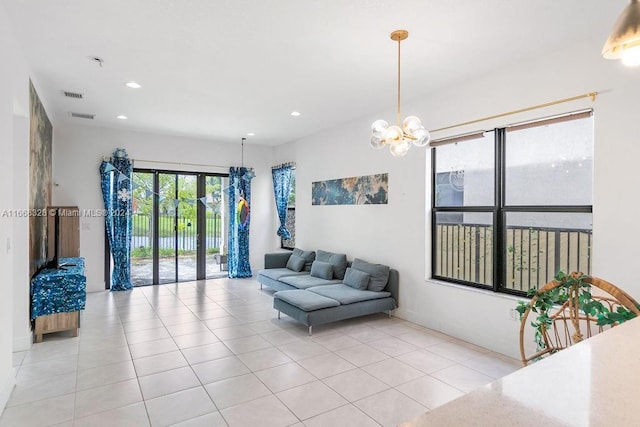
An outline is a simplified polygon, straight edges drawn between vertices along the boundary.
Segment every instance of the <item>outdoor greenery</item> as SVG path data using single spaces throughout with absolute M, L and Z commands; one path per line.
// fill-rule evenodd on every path
M 535 330 L 534 338 L 539 352 L 547 347 L 544 341 L 545 332 L 552 327 L 553 321 L 549 314 L 551 309 L 559 307 L 571 298 L 577 298 L 578 306 L 581 312 L 597 319 L 597 325 L 601 326 L 619 324 L 636 317 L 635 313 L 622 306 L 617 307 L 616 311 L 611 311 L 598 300 L 593 298 L 591 291 L 591 284 L 585 280 L 590 276 L 582 275 L 571 275 L 561 271 L 554 277 L 561 285 L 547 291 L 540 291 L 534 288 L 529 290 L 527 296 L 531 298 L 537 297 L 530 310 L 538 315 L 530 324 Z M 516 309 L 522 318 L 530 304 L 530 301 L 519 301 Z
M 133 178 L 135 185 L 132 201 L 133 205 L 133 236 L 146 236 L 151 241 L 153 230 L 150 230 L 154 199 L 157 198 L 159 211 L 158 226 L 158 238 L 171 238 L 176 236 L 183 241 L 188 241 L 187 249 L 178 249 L 178 255 L 191 255 L 196 253 L 196 249 L 189 249 L 190 245 L 195 248 L 195 241 L 197 233 L 197 213 L 198 205 L 202 205 L 197 196 L 197 177 L 193 175 L 176 175 L 172 173 L 158 173 L 159 188 L 157 193 L 154 192 L 154 173 L 146 172 L 134 172 Z M 221 212 L 224 208 L 222 193 L 222 177 L 208 176 L 205 183 L 206 205 L 206 238 L 221 237 Z M 134 258 L 149 258 L 153 256 L 152 248 L 146 245 L 142 246 L 134 245 L 130 254 Z M 175 247 L 160 247 L 159 248 L 159 257 L 175 256 Z M 207 254 L 215 254 L 219 252 L 219 247 L 207 247 Z
M 197 210 L 197 177 L 193 175 L 178 175 L 177 184 L 178 191 L 176 197 L 176 175 L 159 173 L 158 177 L 159 183 L 159 210 L 161 215 L 175 215 L 177 209 L 178 215 L 195 221 Z M 133 209 L 135 213 L 151 215 L 153 207 L 153 183 L 154 173 L 134 172 L 134 183 L 138 186 L 133 191 Z M 205 191 L 207 201 L 213 212 L 221 213 L 221 203 L 222 179 L 218 177 L 207 177 Z M 177 208 L 174 203 L 177 198 L 178 202 Z
M 291 183 L 291 188 L 289 196 L 288 205 L 288 207 L 293 208 L 295 208 L 296 196 L 296 170 L 294 169 L 292 174 Z

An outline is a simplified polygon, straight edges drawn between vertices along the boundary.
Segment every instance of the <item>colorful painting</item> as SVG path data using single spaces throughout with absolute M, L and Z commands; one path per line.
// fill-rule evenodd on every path
M 51 205 L 52 177 L 52 125 L 31 81 L 29 85 L 30 101 L 30 133 L 29 186 L 30 190 L 29 207 L 32 212 L 42 211 Z M 47 260 L 47 216 L 31 215 L 29 219 L 30 238 L 29 242 L 30 254 L 30 274 L 33 275 Z
M 312 205 L 350 205 L 373 204 L 388 204 L 388 173 L 380 174 L 365 176 L 345 178 L 314 182 L 312 184 Z

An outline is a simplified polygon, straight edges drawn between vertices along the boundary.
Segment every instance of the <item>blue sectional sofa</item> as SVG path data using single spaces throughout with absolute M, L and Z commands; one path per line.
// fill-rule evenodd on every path
M 381 264 L 373 264 L 357 258 L 349 263 L 344 255 L 321 250 L 314 252 L 296 249 L 291 253 L 273 253 L 265 254 L 265 269 L 258 271 L 257 279 L 261 286 L 266 286 L 275 290 L 273 305 L 278 312 L 278 318 L 281 312 L 308 326 L 311 336 L 312 326 L 380 312 L 390 312 L 398 307 L 399 278 L 398 271 Z

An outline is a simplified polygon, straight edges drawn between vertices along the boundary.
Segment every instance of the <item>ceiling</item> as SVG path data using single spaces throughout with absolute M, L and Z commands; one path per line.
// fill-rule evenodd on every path
M 407 29 L 411 35 L 402 44 L 402 78 L 403 100 L 421 97 L 435 90 L 512 63 L 521 61 L 598 36 L 604 41 L 626 0 L 289 0 L 2 0 L 35 78 L 40 95 L 54 124 L 75 123 L 203 138 L 214 141 L 237 142 L 250 131 L 249 143 L 279 145 L 370 114 L 385 113 L 394 118 L 396 95 L 396 44 L 388 38 L 395 29 Z M 70 112 L 96 114 L 93 121 L 70 117 Z M 82 92 L 84 100 L 65 98 L 62 91 Z M 139 89 L 128 89 L 123 83 L 134 80 L 143 86 Z M 301 112 L 300 118 L 289 115 L 293 110 Z M 102 68 L 92 57 L 103 58 Z M 122 113 L 128 120 L 117 120 Z

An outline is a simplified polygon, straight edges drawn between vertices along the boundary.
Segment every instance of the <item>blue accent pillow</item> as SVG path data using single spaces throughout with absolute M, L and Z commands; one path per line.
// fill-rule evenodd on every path
M 389 276 L 389 267 L 381 264 L 374 264 L 357 258 L 352 262 L 351 268 L 362 271 L 370 275 L 370 280 L 368 286 L 368 290 L 378 292 L 383 290 L 386 286 Z
M 346 270 L 343 282 L 346 285 L 359 290 L 366 290 L 368 286 L 370 278 L 369 274 L 349 267 Z
M 286 267 L 287 269 L 292 270 L 296 272 L 301 272 L 305 265 L 305 259 L 299 256 L 292 254 L 287 262 Z
M 316 257 L 316 253 L 313 251 L 304 251 L 300 249 L 296 248 L 295 247 L 292 254 L 300 257 L 304 259 L 305 261 L 304 270 L 306 271 L 310 271 L 312 262 L 314 261 Z
M 333 276 L 337 279 L 343 279 L 347 266 L 347 259 L 346 254 L 342 254 L 334 253 L 322 250 L 318 250 L 316 256 L 316 260 L 329 263 L 333 265 Z
M 321 279 L 331 280 L 333 277 L 333 265 L 329 263 L 315 260 L 312 264 L 310 275 L 314 277 L 323 278 Z

